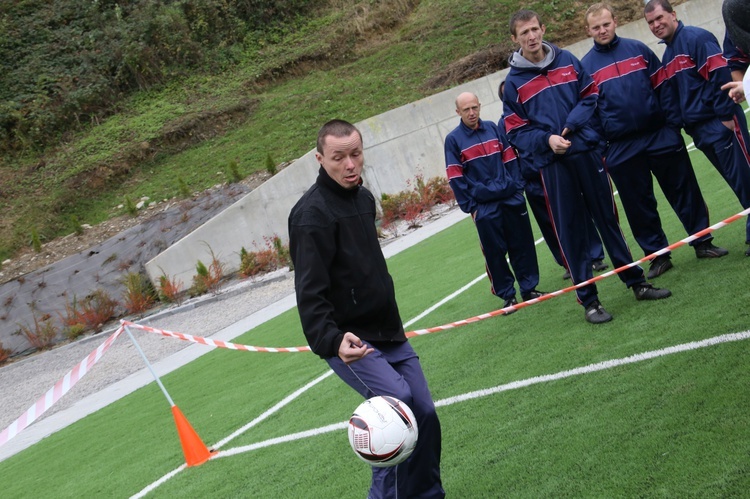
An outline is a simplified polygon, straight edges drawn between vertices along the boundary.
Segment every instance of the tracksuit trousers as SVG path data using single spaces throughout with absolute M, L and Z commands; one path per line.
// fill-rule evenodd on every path
M 668 153 L 656 155 L 645 152 L 636 155 L 626 161 L 616 165 L 607 164 L 607 170 L 617 189 L 634 237 L 646 256 L 669 245 L 669 241 L 662 228 L 653 187 L 652 174 L 657 180 L 667 200 L 680 220 L 688 235 L 692 235 L 709 226 L 709 218 L 708 209 L 698 183 L 684 143 L 679 149 Z M 708 234 L 691 242 L 691 246 L 714 239 L 712 235 Z
M 332 370 L 347 384 L 367 399 L 385 395 L 395 397 L 410 407 L 417 421 L 418 439 L 414 451 L 406 461 L 395 466 L 381 468 L 373 467 L 371 487 L 367 499 L 441 498 L 445 496 L 440 477 L 441 435 L 440 424 L 431 395 L 416 353 L 408 342 L 374 342 L 370 344 L 375 350 L 359 360 L 346 365 L 339 357 L 325 359 Z
M 703 152 L 733 190 L 743 208 L 750 208 L 750 138 L 746 118 L 739 104 L 736 108 L 734 119 L 735 130 L 731 131 L 717 119 L 708 120 L 685 128 L 687 132 L 693 139 L 697 148 Z M 746 243 L 750 245 L 750 216 L 746 223 Z
M 472 215 L 478 234 L 481 247 L 485 260 L 486 269 L 491 285 L 492 293 L 505 300 L 512 298 L 516 295 L 515 281 L 517 281 L 522 295 L 535 289 L 539 281 L 538 261 L 527 206 L 521 190 L 513 196 L 507 199 L 479 204 L 476 211 Z M 513 272 L 506 261 L 506 253 L 509 259 Z
M 561 266 L 565 267 L 560 249 L 559 243 L 555 234 L 549 212 L 543 186 L 540 178 L 536 179 L 525 179 L 525 193 L 528 204 L 531 209 L 547 245 L 556 263 Z M 604 260 L 605 257 L 602 243 L 594 226 L 590 216 L 586 220 L 589 237 L 589 254 L 591 262 Z
M 585 220 L 589 212 L 615 269 L 631 263 L 633 259 L 618 222 L 616 207 L 612 193 L 611 186 L 600 155 L 593 150 L 570 155 L 561 155 L 552 163 L 541 169 L 543 183 L 555 231 L 574 284 L 580 283 L 592 278 L 593 274 L 588 255 L 589 234 Z M 628 288 L 645 281 L 642 268 L 638 266 L 633 266 L 617 274 Z M 598 298 L 596 285 L 592 284 L 576 289 L 577 299 L 585 308 Z

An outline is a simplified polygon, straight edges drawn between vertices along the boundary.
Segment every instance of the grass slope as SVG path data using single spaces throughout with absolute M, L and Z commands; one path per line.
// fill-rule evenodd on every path
M 240 62 L 223 74 L 196 74 L 156 89 L 140 92 L 121 104 L 119 113 L 43 154 L 31 152 L 17 158 L 4 158 L 0 174 L 0 209 L 6 214 L 0 222 L 0 262 L 31 242 L 31 228 L 36 228 L 43 241 L 73 232 L 79 223 L 95 224 L 124 211 L 116 208 L 125 197 L 158 200 L 180 196 L 179 178 L 194 192 L 231 179 L 229 164 L 234 161 L 243 176 L 264 169 L 268 154 L 278 163 L 295 159 L 312 149 L 319 125 L 336 116 L 356 122 L 406 104 L 454 85 L 500 69 L 492 67 L 484 52 L 500 43 L 509 49 L 508 18 L 521 4 L 510 0 L 471 0 L 459 3 L 449 0 L 390 0 L 352 5 L 334 1 L 316 17 L 302 20 L 293 32 L 268 34 L 269 40 L 257 40 L 237 49 Z M 586 5 L 573 0 L 537 1 L 522 5 L 540 11 L 548 27 L 547 39 L 563 44 L 586 37 L 579 22 Z M 451 62 L 477 54 L 478 68 L 469 67 L 434 87 L 425 83 L 448 71 Z M 643 3 L 639 0 L 615 0 L 623 22 L 637 18 Z

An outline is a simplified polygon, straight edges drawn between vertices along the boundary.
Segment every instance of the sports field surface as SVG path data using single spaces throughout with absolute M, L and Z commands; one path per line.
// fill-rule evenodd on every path
M 655 279 L 653 284 L 673 290 L 673 298 L 656 302 L 638 302 L 615 275 L 598 283 L 600 300 L 615 320 L 598 327 L 584 322 L 583 309 L 570 293 L 521 309 L 514 314 L 412 338 L 437 403 L 443 431 L 442 479 L 450 497 L 747 497 L 750 486 L 750 258 L 745 257 L 744 219 L 716 231 L 715 243 L 730 250 L 728 257 L 699 261 L 687 245 L 673 251 L 674 269 Z M 326 363 L 311 353 L 257 353 L 217 349 L 162 378 L 165 387 L 207 446 L 221 451 L 207 463 L 187 469 L 168 402 L 154 383 L 87 417 L 0 464 L 2 497 L 162 497 L 365 498 L 371 470 L 350 451 L 344 423 L 362 399 L 328 371 Z M 447 324 L 499 309 L 503 302 L 490 294 L 475 230 L 470 220 L 465 220 L 388 259 L 407 331 Z M 690 152 L 714 224 L 742 210 L 734 194 L 700 152 Z M 237 343 L 270 347 L 305 346 L 297 315 L 293 309 L 233 340 Z M 553 291 L 570 285 L 542 242 L 538 247 L 542 290 Z M 663 224 L 671 243 L 687 236 L 657 187 Z M 620 208 L 622 226 L 635 258 L 643 258 Z M 179 331 L 200 337 L 202 331 Z

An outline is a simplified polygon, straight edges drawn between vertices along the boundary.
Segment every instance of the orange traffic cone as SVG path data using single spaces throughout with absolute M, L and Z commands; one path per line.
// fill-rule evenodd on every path
M 172 411 L 176 424 L 178 433 L 185 457 L 186 463 L 188 467 L 201 465 L 210 459 L 211 453 L 182 413 L 176 405 L 172 405 Z

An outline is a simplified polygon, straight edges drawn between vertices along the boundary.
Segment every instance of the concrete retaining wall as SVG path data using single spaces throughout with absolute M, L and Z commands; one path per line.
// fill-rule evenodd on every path
M 497 95 L 498 86 L 508 73 L 506 69 L 357 123 L 362 133 L 365 147 L 364 183 L 379 200 L 382 193 L 393 194 L 407 189 L 410 181 L 420 174 L 426 179 L 445 175 L 443 148 L 444 137 L 458 124 L 454 101 L 456 96 L 463 91 L 472 91 L 480 97 L 483 119 L 494 120 L 500 118 L 502 107 Z M 250 252 L 266 248 L 265 240 L 277 236 L 288 241 L 287 218 L 292 207 L 317 177 L 318 165 L 314 157 L 314 151 L 310 151 L 255 190 L 147 263 L 147 272 L 155 283 L 163 273 L 189 283 L 192 279 L 198 259 L 209 265 L 212 250 L 231 272 L 239 268 L 239 252 L 243 246 Z M 721 42 L 724 35 L 724 25 L 721 16 L 721 0 L 692 0 L 676 7 L 678 18 L 688 25 L 700 26 L 713 32 Z M 640 20 L 617 28 L 619 35 L 644 41 L 661 57 L 663 47 L 651 33 L 645 21 Z M 580 58 L 591 48 L 592 42 L 587 39 L 565 48 Z

